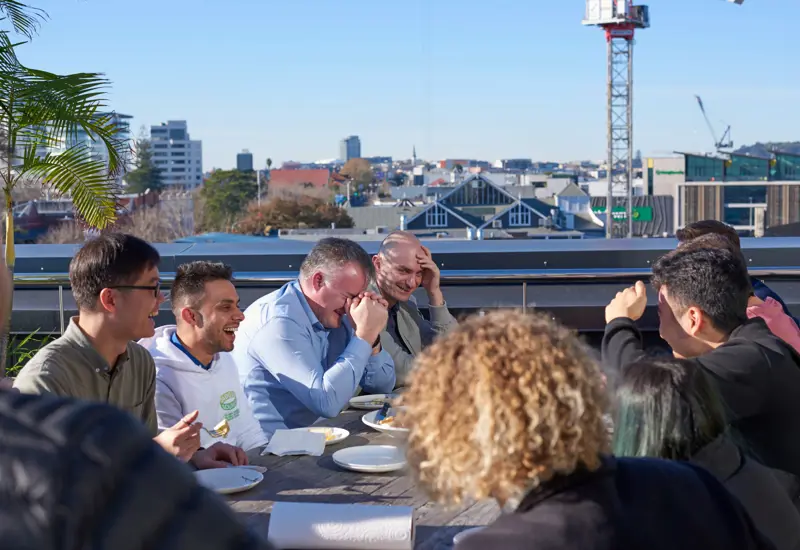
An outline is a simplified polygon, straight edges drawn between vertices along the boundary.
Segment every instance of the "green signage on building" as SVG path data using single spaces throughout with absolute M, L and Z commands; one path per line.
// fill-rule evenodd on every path
M 656 175 L 684 175 L 684 171 L 678 170 L 657 170 L 655 171 Z
M 652 207 L 634 207 L 632 210 L 633 221 L 640 222 L 647 222 L 653 220 L 653 211 Z M 622 220 L 626 219 L 627 210 L 623 207 L 615 207 L 612 213 L 612 217 L 616 220 Z M 606 214 L 606 208 L 602 207 L 597 207 L 592 209 L 595 214 Z

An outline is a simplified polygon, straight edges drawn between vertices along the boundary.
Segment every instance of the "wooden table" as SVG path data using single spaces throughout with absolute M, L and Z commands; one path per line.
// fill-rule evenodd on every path
M 455 534 L 465 529 L 490 523 L 499 515 L 499 507 L 492 501 L 485 501 L 459 509 L 448 509 L 429 502 L 428 498 L 417 489 L 411 475 L 406 471 L 383 474 L 367 474 L 348 471 L 336 466 L 331 457 L 335 451 L 348 447 L 371 444 L 399 445 L 401 441 L 373 430 L 362 423 L 361 417 L 369 411 L 347 410 L 334 419 L 320 423 L 321 426 L 341 427 L 350 431 L 350 436 L 340 443 L 328 446 L 322 457 L 298 456 L 277 457 L 273 455 L 259 456 L 256 451 L 250 455 L 250 462 L 268 468 L 261 483 L 250 491 L 229 496 L 227 500 L 248 526 L 266 539 L 273 501 L 285 501 L 326 503 L 348 503 L 411 506 L 415 508 L 416 538 L 415 549 L 452 548 L 452 539 Z

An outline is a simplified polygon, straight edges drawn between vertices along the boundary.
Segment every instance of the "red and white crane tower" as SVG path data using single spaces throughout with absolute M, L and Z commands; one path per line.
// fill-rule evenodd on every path
M 584 25 L 598 26 L 605 30 L 608 50 L 607 109 L 607 140 L 608 185 L 606 208 L 606 238 L 632 237 L 633 218 L 632 214 L 633 106 L 633 50 L 635 30 L 650 27 L 649 8 L 643 5 L 633 5 L 631 0 L 587 0 Z

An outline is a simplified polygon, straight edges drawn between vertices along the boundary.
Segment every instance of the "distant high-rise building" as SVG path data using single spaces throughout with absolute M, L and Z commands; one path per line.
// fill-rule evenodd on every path
M 189 189 L 194 188 L 202 184 L 203 179 L 202 158 L 202 142 L 198 140 L 191 140 L 189 135 L 186 121 L 168 121 L 159 125 L 151 126 L 151 146 L 153 153 L 153 162 L 161 171 L 165 187 L 179 187 Z
M 236 165 L 238 171 L 253 171 L 253 155 L 247 150 L 243 150 L 241 153 L 237 154 L 237 160 Z
M 340 159 L 346 162 L 354 158 L 361 158 L 361 144 L 359 136 L 350 136 L 343 139 L 340 143 Z

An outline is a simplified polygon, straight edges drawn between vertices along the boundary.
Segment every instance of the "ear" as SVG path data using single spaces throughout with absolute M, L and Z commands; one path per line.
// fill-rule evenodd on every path
M 686 315 L 689 321 L 689 326 L 687 332 L 690 336 L 695 336 L 702 330 L 703 330 L 706 323 L 705 315 L 699 308 L 692 306 L 687 309 Z
M 377 254 L 372 257 L 372 262 L 374 267 L 376 271 L 379 271 L 381 267 L 381 258 L 379 254 Z
M 184 307 L 180 309 L 179 315 L 182 321 L 190 325 L 197 325 L 197 320 L 195 314 L 189 307 Z
M 104 310 L 108 312 L 115 312 L 117 308 L 116 298 L 118 297 L 113 289 L 103 288 L 97 300 L 97 304 Z
M 324 285 L 324 276 L 322 272 L 317 272 L 312 275 L 311 280 L 312 287 L 315 291 L 319 291 Z

